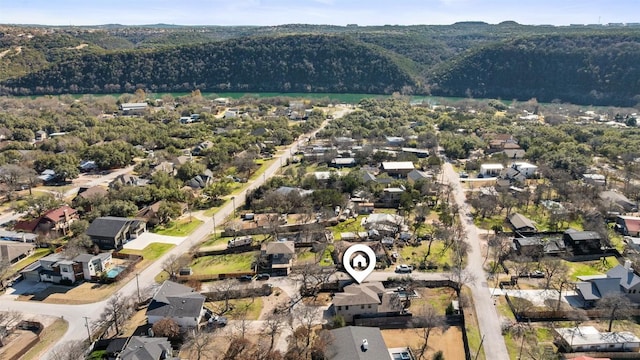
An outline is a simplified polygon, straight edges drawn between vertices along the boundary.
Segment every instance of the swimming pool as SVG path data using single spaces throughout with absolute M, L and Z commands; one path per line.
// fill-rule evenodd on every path
M 127 267 L 118 265 L 108 270 L 106 274 L 107 278 L 114 278 L 120 274 L 120 273 L 126 269 L 126 268 Z

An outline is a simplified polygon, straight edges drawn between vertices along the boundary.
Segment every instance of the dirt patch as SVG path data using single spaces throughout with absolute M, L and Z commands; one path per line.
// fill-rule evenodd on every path
M 320 293 L 315 297 L 306 297 L 302 300 L 305 305 L 310 306 L 327 306 L 331 304 L 332 300 L 331 295 L 328 293 Z
M 46 303 L 65 304 L 70 304 L 70 305 L 91 303 L 103 300 L 112 294 L 120 287 L 128 281 L 126 279 L 117 283 L 111 284 L 83 283 L 72 288 L 54 285 L 49 287 L 46 291 L 35 295 L 30 299 L 41 301 Z
M 24 348 L 33 344 L 36 340 L 37 336 L 34 332 L 25 330 L 16 330 L 10 335 L 2 341 L 7 345 L 0 348 L 0 358 L 5 359 L 10 359 L 17 354 L 21 352 Z
M 465 359 L 464 349 L 461 329 L 458 327 L 450 327 L 444 332 L 437 329 L 433 330 L 429 338 L 428 344 L 427 355 L 425 358 L 430 359 L 435 352 L 442 351 L 445 359 Z M 393 330 L 381 330 L 385 343 L 388 348 L 401 347 L 409 347 L 413 349 L 421 347 L 422 341 L 416 330 L 408 329 L 395 329 Z
M 258 320 L 265 320 L 269 315 L 274 313 L 278 309 L 279 311 L 287 309 L 289 305 L 290 298 L 279 288 L 274 288 L 272 294 L 266 297 L 262 297 L 263 301 L 263 307 Z

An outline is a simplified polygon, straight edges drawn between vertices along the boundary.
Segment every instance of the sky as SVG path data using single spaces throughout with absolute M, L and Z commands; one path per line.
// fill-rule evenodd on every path
M 640 23 L 640 0 L 224 0 L 0 0 L 0 24 L 84 25 L 115 24 L 138 25 L 162 23 L 180 25 L 257 25 L 266 26 L 299 23 L 303 24 L 362 25 L 446 25 L 462 21 L 482 21 L 493 24 L 505 21 L 515 21 L 521 24 L 538 25 L 542 24 L 559 25 L 579 24 Z

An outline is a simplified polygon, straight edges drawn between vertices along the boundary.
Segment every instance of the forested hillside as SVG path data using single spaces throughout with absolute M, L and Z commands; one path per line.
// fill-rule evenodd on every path
M 388 93 L 401 90 L 404 86 L 412 87 L 416 84 L 407 71 L 379 50 L 340 36 L 301 36 L 268 37 L 241 39 L 153 51 L 143 50 L 103 54 L 89 54 L 61 62 L 45 70 L 7 81 L 3 85 L 0 92 L 18 94 L 101 93 L 133 92 L 137 87 L 157 92 L 202 90 L 207 91 L 262 91 L 321 92 Z
M 95 28 L 0 27 L 0 94 L 121 93 L 141 88 L 154 92 L 190 91 L 196 89 L 215 92 L 347 92 L 381 94 L 395 92 L 463 97 L 483 97 L 507 99 L 574 102 L 581 104 L 630 106 L 640 102 L 640 27 L 591 26 L 581 27 L 526 26 L 511 22 L 492 25 L 484 23 L 469 22 L 443 26 L 337 26 L 297 24 L 267 27 L 186 27 L 162 25 L 139 27 L 108 25 Z
M 481 48 L 450 63 L 445 64 L 431 79 L 433 94 L 449 96 L 466 96 L 491 98 L 522 99 L 536 98 L 540 101 L 551 102 L 552 100 L 585 104 L 632 106 L 640 102 L 640 33 L 620 33 L 613 35 L 597 35 L 543 36 L 512 40 Z

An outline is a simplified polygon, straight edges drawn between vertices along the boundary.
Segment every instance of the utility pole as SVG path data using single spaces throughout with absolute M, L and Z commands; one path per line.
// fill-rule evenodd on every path
M 477 351 L 474 360 L 477 360 L 479 356 L 481 348 L 482 348 L 483 343 L 485 336 L 486 335 L 483 335 Z
M 235 200 L 235 196 L 232 196 L 231 199 L 232 199 L 233 211 L 233 216 L 235 220 L 236 214 L 236 209 Z
M 213 223 L 213 238 L 216 239 L 216 226 L 215 213 L 212 217 Z
M 139 285 L 139 281 L 138 276 L 139 278 L 139 273 L 137 272 L 135 273 L 136 279 L 137 292 L 138 300 L 138 304 L 142 303 L 141 302 L 141 298 Z
M 84 316 L 83 318 L 85 319 L 85 325 L 87 329 L 89 342 L 91 343 L 92 341 L 92 337 L 88 321 L 88 317 Z

